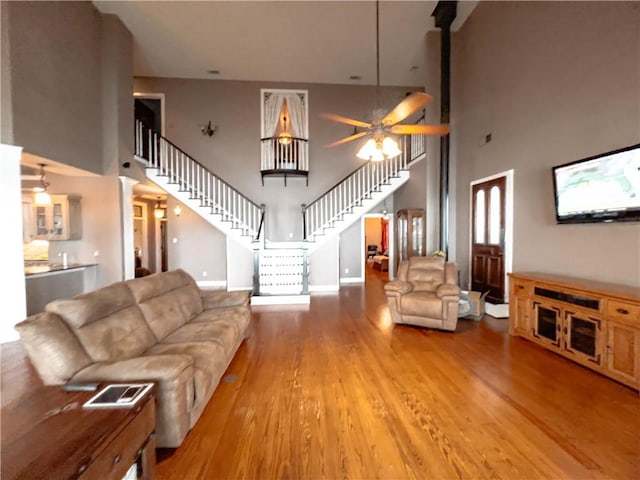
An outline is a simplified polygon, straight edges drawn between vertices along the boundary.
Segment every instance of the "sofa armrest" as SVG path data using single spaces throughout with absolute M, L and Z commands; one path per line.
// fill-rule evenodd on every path
M 408 293 L 412 290 L 412 285 L 408 282 L 400 281 L 396 280 L 396 281 L 389 282 L 384 285 L 384 290 L 387 295 L 398 296 Z
M 185 371 L 189 376 L 193 376 L 193 359 L 188 355 L 151 355 L 132 358 L 114 362 L 100 362 L 94 363 L 81 370 L 73 376 L 71 382 L 84 382 L 88 381 L 115 382 L 139 381 L 143 380 L 160 382 L 160 384 L 173 382 L 180 378 Z
M 249 304 L 250 291 L 235 291 L 231 292 L 223 291 L 211 291 L 201 290 L 201 296 L 204 310 L 240 306 L 245 306 Z
M 453 285 L 445 283 L 446 284 L 442 284 L 437 288 L 436 293 L 439 298 L 442 298 L 446 296 L 458 296 L 460 293 L 460 289 L 457 285 Z
M 191 411 L 193 407 L 195 392 L 195 369 L 191 356 L 179 354 L 170 354 L 166 355 L 151 355 L 132 358 L 120 361 L 95 363 L 78 372 L 70 381 L 75 382 L 112 382 L 155 381 L 158 386 L 156 392 L 156 423 L 157 447 L 164 447 L 175 448 L 181 444 L 191 427 Z

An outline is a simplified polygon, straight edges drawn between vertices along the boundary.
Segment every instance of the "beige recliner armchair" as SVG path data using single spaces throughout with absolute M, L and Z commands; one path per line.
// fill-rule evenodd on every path
M 454 331 L 457 324 L 459 295 L 460 290 L 457 284 L 457 269 L 455 263 L 445 263 L 444 259 L 435 257 L 412 257 L 407 260 L 401 262 L 398 269 L 397 280 L 387 283 L 384 287 L 391 316 L 394 323 L 400 323 L 411 324 L 426 327 Z

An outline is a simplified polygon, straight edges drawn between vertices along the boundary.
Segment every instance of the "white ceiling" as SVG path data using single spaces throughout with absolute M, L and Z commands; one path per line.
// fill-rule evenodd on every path
M 134 75 L 141 76 L 290 82 L 376 85 L 375 1 L 339 1 L 319 0 L 313 1 L 93 1 L 100 12 L 117 14 L 134 37 Z M 437 1 L 388 1 L 380 1 L 380 68 L 382 85 L 424 87 L 425 69 L 425 33 L 434 29 L 433 10 Z M 454 30 L 460 27 L 477 4 L 476 0 L 458 2 L 458 15 L 453 25 Z M 221 70 L 219 75 L 207 74 L 212 69 Z M 361 80 L 348 80 L 351 75 L 362 76 Z

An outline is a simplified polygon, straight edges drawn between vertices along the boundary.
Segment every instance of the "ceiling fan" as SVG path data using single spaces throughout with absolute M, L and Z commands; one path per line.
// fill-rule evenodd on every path
M 422 92 L 414 92 L 409 95 L 383 117 L 380 108 L 374 112 L 374 120 L 369 122 L 353 119 L 332 113 L 321 114 L 323 118 L 354 127 L 354 134 L 328 144 L 327 147 L 333 147 L 368 136 L 372 137 L 357 155 L 362 158 L 374 160 L 381 160 L 392 157 L 401 153 L 395 141 L 387 134 L 405 135 L 409 134 L 428 135 L 444 135 L 449 133 L 449 125 L 441 125 L 399 124 L 404 120 L 433 100 L 432 96 Z M 376 83 L 378 102 L 380 94 L 379 18 L 379 0 L 376 4 Z M 394 143 L 395 148 L 384 148 L 390 141 Z M 370 155 L 375 147 L 379 151 L 377 156 Z M 368 144 L 369 148 L 368 152 L 362 152 Z M 382 152 L 385 152 L 381 159 Z

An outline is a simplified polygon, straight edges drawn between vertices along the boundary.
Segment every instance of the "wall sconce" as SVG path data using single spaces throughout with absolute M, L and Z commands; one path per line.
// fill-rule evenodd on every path
M 179 204 L 177 204 L 174 208 L 174 214 L 179 217 L 181 215 L 182 211 L 182 210 Z
M 160 202 L 160 198 L 162 197 L 157 197 L 158 199 L 155 206 L 154 210 L 154 214 L 155 218 L 160 219 L 164 218 L 165 213 L 165 209 L 162 208 Z
M 217 126 L 212 126 L 211 121 L 210 122 L 209 120 L 208 125 L 202 127 L 201 130 L 202 134 L 207 136 L 212 137 L 215 132 L 217 128 Z
M 50 186 L 50 182 L 46 181 L 45 172 L 44 170 L 45 164 L 39 164 L 40 168 L 40 186 L 34 187 L 33 190 L 35 193 L 34 201 L 36 205 L 51 205 L 51 198 L 47 191 L 47 187 Z

